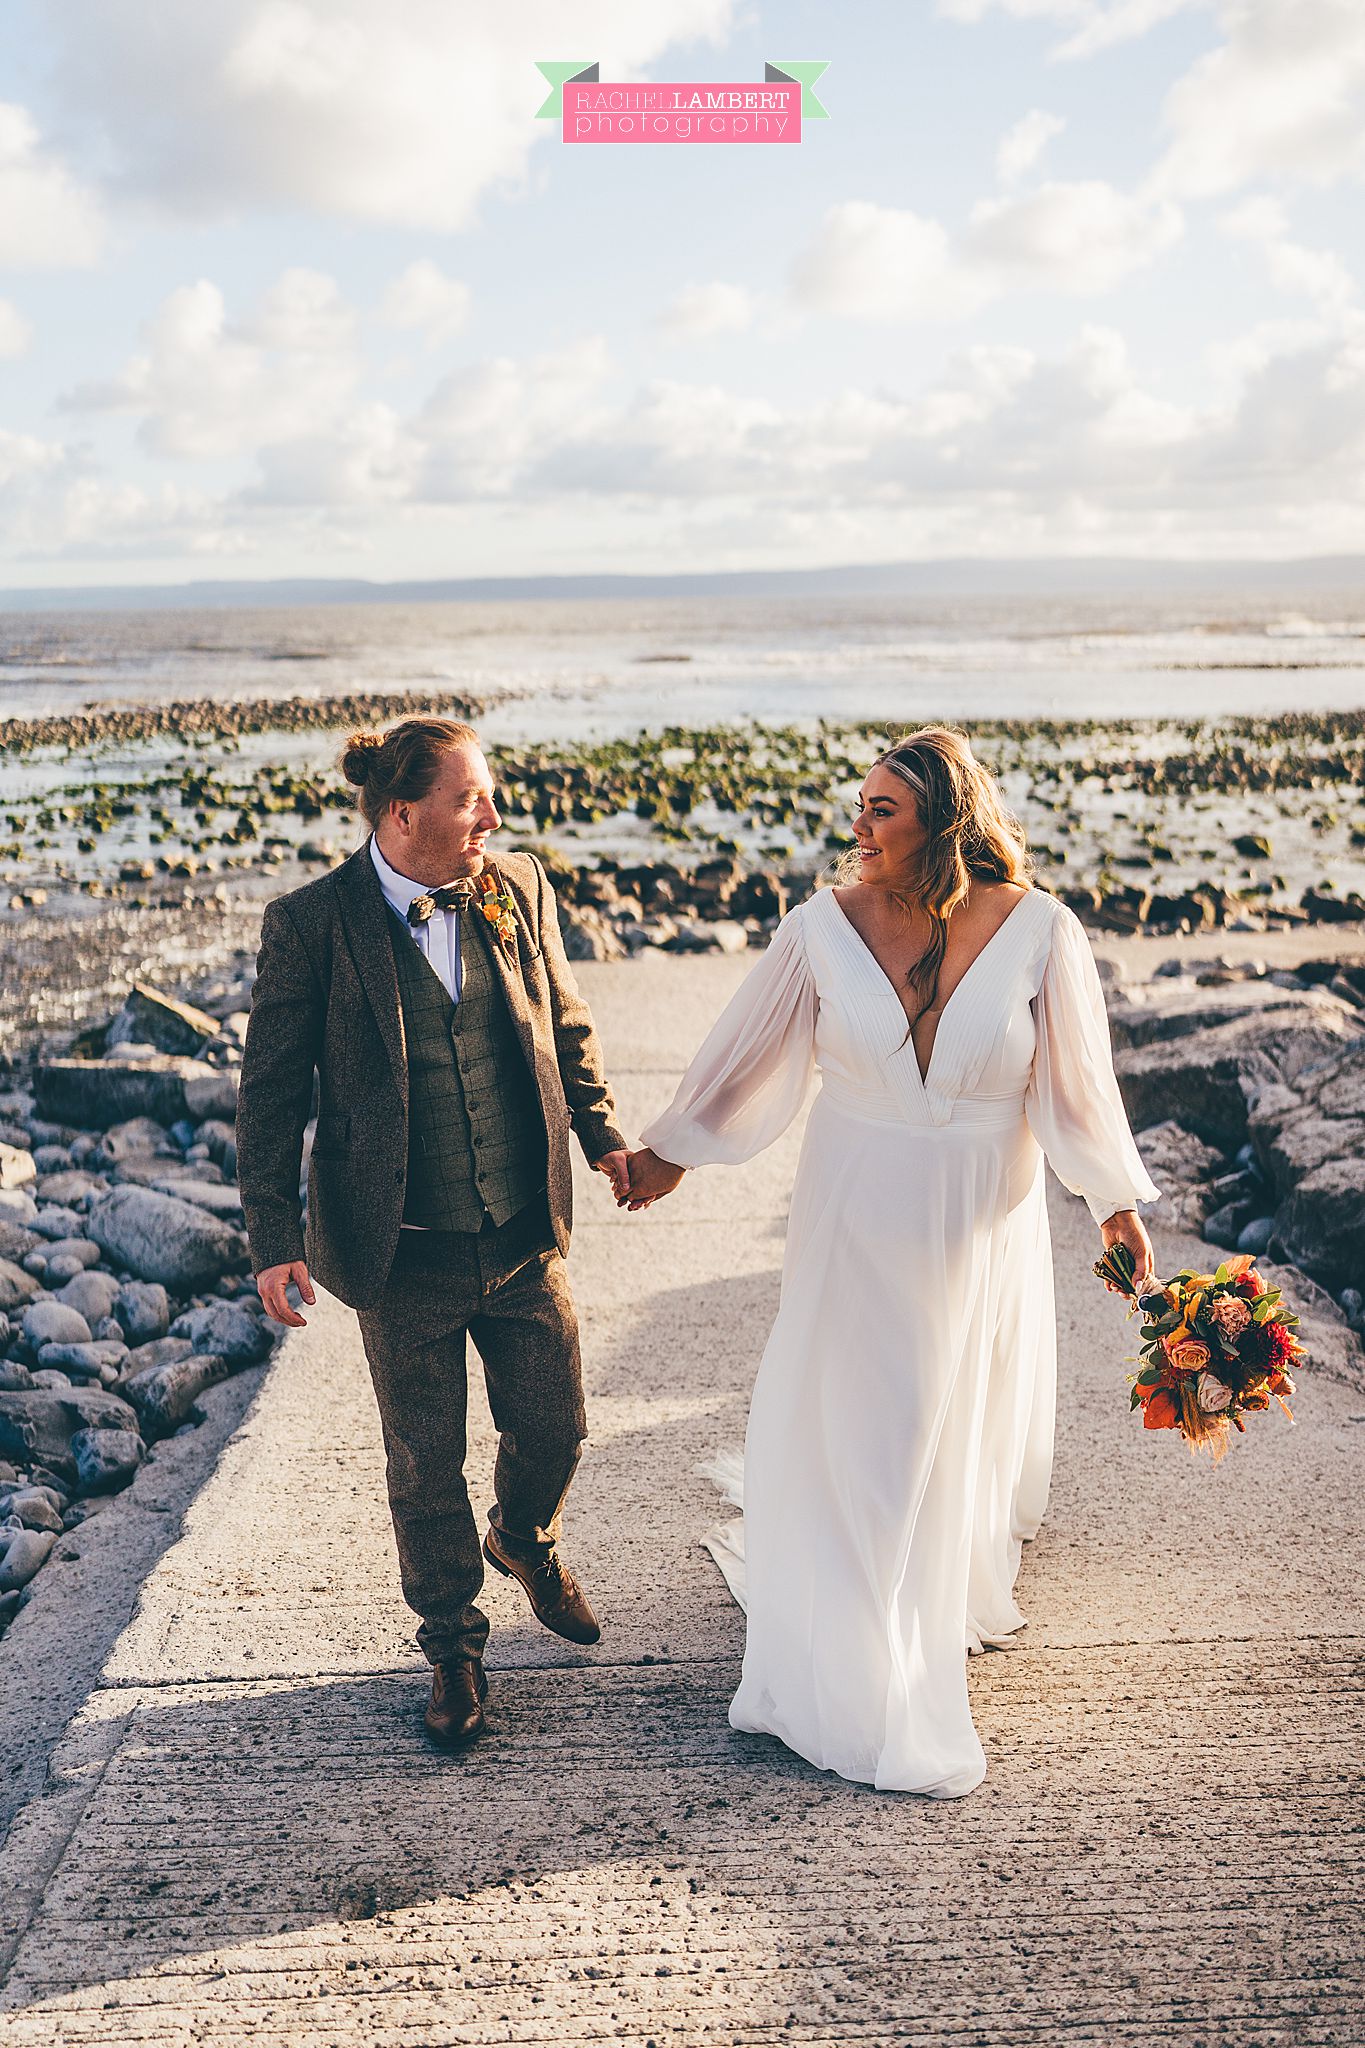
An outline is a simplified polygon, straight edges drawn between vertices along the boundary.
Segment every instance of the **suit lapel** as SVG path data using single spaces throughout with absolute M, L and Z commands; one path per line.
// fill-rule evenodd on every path
M 408 1085 L 406 1056 L 397 976 L 388 924 L 388 912 L 367 842 L 334 872 L 343 927 L 368 1000 L 374 1011 L 403 1101 L 407 1101 Z
M 474 942 L 485 944 L 530 1070 L 534 1075 L 537 1071 L 536 1047 L 531 1009 L 521 968 L 519 947 L 515 958 L 498 936 L 495 928 L 482 914 L 478 889 L 464 921 L 466 932 L 471 925 L 477 927 L 478 939 Z M 506 880 L 497 868 L 490 864 L 484 870 L 495 877 L 499 890 L 504 890 L 517 901 Z M 522 923 L 518 908 L 518 924 Z

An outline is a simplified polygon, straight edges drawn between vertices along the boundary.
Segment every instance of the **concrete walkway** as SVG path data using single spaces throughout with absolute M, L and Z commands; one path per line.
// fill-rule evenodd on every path
M 462 1761 L 435 1755 L 420 1734 L 424 1677 L 397 1588 L 372 1403 L 353 1319 L 330 1301 L 283 1350 L 58 1753 L 46 1793 L 26 1807 L 0 1863 L 13 1929 L 0 2021 L 6 2048 L 113 2042 L 435 2047 L 445 2043 L 735 2044 L 801 2042 L 1316 2044 L 1363 2038 L 1359 1458 L 1365 1450 L 1365 1394 L 1305 1374 L 1297 1430 L 1270 1418 L 1215 1471 L 1125 1417 L 1123 1314 L 1089 1276 L 1093 1233 L 1081 1207 L 1053 1188 L 1064 1365 L 1060 1446 L 1052 1513 L 1026 1560 L 1021 1600 L 1033 1621 L 1020 1649 L 972 1661 L 972 1693 L 991 1773 L 968 1801 L 939 1804 L 852 1788 L 727 1725 L 743 1627 L 698 1539 L 717 1509 L 696 1461 L 741 1434 L 748 1387 L 774 1304 L 796 1133 L 749 1168 L 691 1176 L 672 1201 L 632 1220 L 584 1173 L 573 1268 L 584 1324 L 593 1444 L 574 1492 L 566 1549 L 604 1616 L 601 1648 L 581 1654 L 539 1630 L 503 1581 L 489 1586 L 492 1737 Z M 629 1127 L 657 1106 L 746 963 L 651 959 L 583 970 Z M 484 1496 L 492 1449 L 480 1395 L 472 1470 Z M 1166 1237 L 1163 1263 L 1194 1248 Z

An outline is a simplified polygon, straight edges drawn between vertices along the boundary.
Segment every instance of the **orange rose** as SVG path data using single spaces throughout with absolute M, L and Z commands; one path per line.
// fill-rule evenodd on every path
M 1143 1420 L 1145 1429 L 1166 1429 L 1179 1427 L 1180 1422 L 1180 1411 L 1177 1397 L 1171 1389 L 1164 1387 L 1157 1387 L 1144 1405 Z
M 1210 1348 L 1200 1340 L 1193 1337 L 1184 1337 L 1173 1343 L 1170 1339 L 1166 1339 L 1166 1350 L 1172 1368 L 1179 1373 L 1192 1373 L 1200 1370 L 1210 1362 Z

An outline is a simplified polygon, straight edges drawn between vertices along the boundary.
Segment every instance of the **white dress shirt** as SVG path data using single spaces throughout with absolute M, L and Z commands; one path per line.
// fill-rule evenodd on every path
M 413 881 L 393 868 L 380 851 L 376 837 L 372 836 L 370 842 L 371 855 L 386 902 L 404 923 L 414 942 L 437 974 L 453 1001 L 459 1003 L 462 985 L 462 970 L 458 910 L 435 910 L 424 923 L 407 924 L 407 910 L 415 897 L 432 892 L 427 886 Z

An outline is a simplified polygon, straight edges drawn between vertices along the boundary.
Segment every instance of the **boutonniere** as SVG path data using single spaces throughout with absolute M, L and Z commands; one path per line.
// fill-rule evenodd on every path
M 515 906 L 510 892 L 500 885 L 495 873 L 486 870 L 481 877 L 479 907 L 484 918 L 492 927 L 503 944 L 515 958 L 516 952 L 516 935 Z

